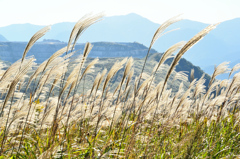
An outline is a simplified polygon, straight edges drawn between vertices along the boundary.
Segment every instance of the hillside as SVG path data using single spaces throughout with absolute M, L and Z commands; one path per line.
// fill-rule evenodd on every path
M 184 58 L 180 59 L 179 63 L 176 67 L 175 70 L 176 72 L 183 71 L 187 71 L 185 72 L 188 76 L 188 77 L 190 81 L 190 75 L 192 68 L 194 71 L 194 76 L 195 78 L 200 79 L 201 78 L 203 74 L 205 74 L 206 84 L 205 82 L 206 86 L 208 84 L 210 80 L 210 76 L 203 71 L 200 67 L 194 65 L 190 62 Z M 161 53 L 154 53 L 156 54 L 151 54 L 149 59 L 151 59 L 148 61 L 154 61 L 158 62 L 160 59 L 162 55 Z M 172 62 L 173 58 L 170 58 L 165 61 L 165 64 L 170 65 Z M 214 67 L 213 68 L 214 70 Z
M 121 57 L 116 57 L 118 58 L 99 58 L 98 62 L 92 70 L 94 70 L 95 71 L 88 73 L 86 77 L 83 83 L 83 80 L 79 88 L 79 92 L 83 92 L 83 85 L 85 90 L 85 91 L 91 89 L 92 84 L 94 81 L 98 72 L 102 72 L 105 68 L 109 71 L 116 61 L 121 61 L 125 58 Z M 133 77 L 131 84 L 134 83 L 135 78 L 140 75 L 142 68 L 144 60 L 145 59 L 134 58 L 134 63 L 133 68 L 134 72 Z M 117 73 L 110 82 L 111 87 L 110 91 L 114 91 L 115 89 L 121 81 L 123 75 L 124 69 L 125 68 L 121 68 Z M 161 81 L 163 81 L 167 73 L 167 71 L 169 67 L 168 65 L 163 65 L 159 70 L 156 75 L 156 77 L 154 81 L 155 85 L 159 83 Z M 168 88 L 172 88 L 173 92 L 177 92 L 178 89 L 181 82 L 185 83 L 184 84 L 184 90 L 185 88 L 186 90 L 190 83 L 179 79 L 175 79 L 174 82 L 175 83 L 171 82 L 168 84 Z M 154 66 L 159 62 L 152 60 L 148 62 L 147 62 L 146 66 L 144 70 L 144 72 L 148 75 L 143 77 L 143 79 L 147 79 L 150 75 L 153 70 Z M 170 77 L 170 81 L 173 81 L 173 79 L 178 71 L 173 71 L 173 72 Z M 86 67 L 92 60 L 93 62 L 94 58 L 87 58 L 85 65 Z M 70 70 L 74 69 L 71 65 Z

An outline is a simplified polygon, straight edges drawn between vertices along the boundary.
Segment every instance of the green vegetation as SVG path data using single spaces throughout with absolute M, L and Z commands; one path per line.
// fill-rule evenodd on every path
M 36 33 L 29 42 L 24 51 L 22 59 L 13 64 L 6 69 L 1 69 L 0 86 L 1 95 L 0 120 L 0 158 L 224 158 L 235 158 L 240 157 L 240 125 L 239 121 L 240 79 L 240 73 L 236 73 L 233 77 L 222 81 L 215 80 L 216 76 L 228 71 L 227 63 L 223 63 L 217 66 L 206 87 L 204 75 L 200 78 L 195 78 L 193 69 L 188 78 L 184 72 L 178 72 L 174 71 L 183 54 L 213 29 L 217 26 L 210 25 L 187 42 L 180 42 L 170 47 L 158 60 L 148 60 L 149 52 L 144 60 L 140 59 L 124 58 L 86 59 L 92 48 L 91 43 L 86 43 L 83 54 L 77 58 L 72 59 L 72 49 L 83 31 L 103 17 L 101 15 L 85 16 L 76 23 L 70 36 L 68 46 L 56 52 L 47 60 L 36 67 L 33 57 L 26 57 L 27 53 L 34 43 L 48 31 L 51 27 L 46 27 Z M 160 26 L 154 35 L 149 48 L 150 50 L 156 40 L 162 35 L 168 26 L 178 21 L 178 17 L 174 17 Z M 177 53 L 170 65 L 163 65 L 175 52 Z M 237 64 L 229 73 L 229 77 L 240 68 Z M 1 68 L 6 67 L 1 64 Z

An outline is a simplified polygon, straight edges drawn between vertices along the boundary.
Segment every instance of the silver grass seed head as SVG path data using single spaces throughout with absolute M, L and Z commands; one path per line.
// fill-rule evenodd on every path
M 126 84 L 126 88 L 128 86 L 130 81 L 131 81 L 132 78 L 134 73 L 134 69 L 131 69 L 131 70 L 128 76 Z
M 167 59 L 171 57 L 172 54 L 183 47 L 183 46 L 187 43 L 183 41 L 178 43 L 177 43 L 170 47 L 162 56 L 159 62 L 156 70 L 158 70 L 158 69 Z
M 176 80 L 180 80 L 184 82 L 188 82 L 188 76 L 185 72 L 187 71 L 180 71 L 176 73 L 173 79 L 173 81 Z
M 226 87 L 230 84 L 230 80 L 225 79 L 221 81 L 220 82 L 220 88 Z
M 91 68 L 95 66 L 94 65 L 100 60 L 97 58 L 95 59 L 91 62 L 89 64 L 86 68 L 82 74 L 81 78 L 90 71 Z
M 21 63 L 23 62 L 27 53 L 31 48 L 36 41 L 47 33 L 51 28 L 51 26 L 47 26 L 43 28 L 37 32 L 32 36 L 25 49 L 23 53 L 22 60 L 21 58 Z
M 67 47 L 65 47 L 57 51 L 48 59 L 44 68 L 43 71 L 45 71 L 45 70 L 48 66 L 49 65 L 57 58 L 66 52 L 67 52 Z M 72 48 L 72 46 L 69 47 Z
M 103 86 L 103 89 L 102 89 L 104 93 L 104 89 L 105 90 L 107 85 L 110 80 L 117 72 L 117 71 L 121 69 L 123 64 L 127 61 L 126 60 L 125 58 L 122 62 L 117 62 L 119 61 L 115 62 L 115 63 L 110 70 L 109 73 L 108 73 Z
M 181 20 L 179 17 L 179 16 L 180 15 L 176 16 L 164 22 L 156 31 L 152 39 L 149 49 L 151 48 L 157 39 L 161 36 L 162 36 L 162 34 L 167 27 L 168 27 L 172 24 Z
M 91 43 L 87 42 L 84 49 L 83 54 L 83 58 L 86 58 L 90 52 L 93 47 L 93 45 Z
M 91 25 L 99 21 L 103 16 L 103 14 L 98 14 L 94 15 L 90 14 L 87 14 L 81 18 L 75 25 L 73 28 L 69 38 L 68 45 L 68 49 L 66 50 L 70 50 L 69 49 L 70 44 L 73 42 L 74 39 L 74 45 L 75 45 L 77 41 L 83 32 Z
M 9 83 L 7 82 L 12 81 L 12 78 L 13 80 L 19 70 L 18 68 L 20 67 L 20 60 L 19 60 L 13 64 L 5 71 L 0 80 L 0 87 L 3 87 L 7 85 L 5 82 Z
M 193 95 L 193 97 L 197 97 L 199 94 L 205 93 L 206 89 L 205 91 L 206 86 L 204 85 L 205 81 L 204 77 L 203 79 L 204 76 L 202 76 L 197 82 Z
M 97 85 L 100 79 L 101 75 L 102 74 L 98 73 L 97 76 L 96 76 L 94 81 L 93 84 L 92 88 L 89 93 L 89 96 L 92 94 L 93 90 Z
M 215 69 L 213 74 L 209 83 L 209 86 L 212 84 L 216 77 L 217 76 L 221 74 L 227 73 L 229 70 L 228 66 L 229 62 L 224 62 L 220 64 L 215 68 Z
M 138 89 L 136 93 L 137 95 L 139 91 L 146 86 L 147 86 L 147 85 L 149 82 L 153 77 L 154 76 L 151 76 L 143 82 Z
M 107 71 L 106 67 L 102 72 L 102 73 L 98 81 L 97 80 L 96 90 L 96 94 L 102 81 L 104 77 L 107 72 Z
M 240 63 L 239 63 L 235 65 L 230 72 L 229 77 L 229 79 L 232 74 L 240 69 Z
M 214 72 L 213 77 L 215 77 L 221 74 L 227 73 L 229 70 L 229 62 L 224 62 L 220 64 L 216 67 L 216 68 Z
M 129 58 L 124 71 L 123 79 L 125 79 L 125 78 L 129 72 L 131 68 L 133 65 L 133 58 L 131 57 Z

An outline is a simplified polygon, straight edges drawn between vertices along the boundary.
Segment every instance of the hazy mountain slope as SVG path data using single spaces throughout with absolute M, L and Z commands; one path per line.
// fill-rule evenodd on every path
M 7 41 L 8 41 L 5 37 L 0 34 L 0 42 Z
M 235 18 L 237 19 L 234 19 L 222 22 L 223 23 L 219 24 L 218 29 L 213 30 L 212 33 L 214 35 L 218 38 L 221 39 L 229 45 L 239 45 L 240 43 L 240 18 Z
M 201 78 L 203 74 L 205 74 L 206 84 L 206 85 L 208 84 L 210 80 L 210 76 L 203 71 L 200 67 L 194 65 L 190 62 L 185 59 L 186 58 L 181 58 L 178 64 L 175 69 L 177 73 L 178 72 L 181 71 L 185 71 L 185 72 L 188 76 L 190 81 L 190 75 L 192 68 L 194 71 L 194 77 L 198 79 L 200 79 Z M 160 61 L 160 59 L 162 55 L 162 53 L 153 53 L 155 54 L 150 54 L 149 61 L 156 61 L 156 62 Z M 173 58 L 171 58 L 167 60 L 166 59 L 165 64 L 170 65 L 172 62 Z
M 35 25 L 27 23 L 28 24 L 15 24 L 3 27 L 0 27 L 0 34 L 1 34 L 10 41 L 29 41 L 32 35 L 33 35 L 39 30 L 45 26 L 43 26 Z

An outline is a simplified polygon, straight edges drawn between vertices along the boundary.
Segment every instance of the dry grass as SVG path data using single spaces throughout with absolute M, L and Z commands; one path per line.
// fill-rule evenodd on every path
M 192 70 L 189 87 L 184 89 L 184 83 L 189 79 L 184 72 L 175 73 L 173 78 L 169 78 L 183 54 L 217 26 L 212 24 L 203 30 L 186 43 L 180 42 L 168 49 L 153 69 L 146 72 L 144 70 L 147 59 L 143 62 L 142 72 L 134 77 L 134 61 L 131 57 L 116 61 L 110 70 L 105 69 L 100 72 L 95 72 L 96 76 L 91 85 L 84 86 L 81 94 L 77 93 L 81 84 L 85 85 L 85 78 L 92 70 L 99 60 L 96 59 L 86 65 L 87 56 L 91 50 L 92 45 L 87 43 L 82 55 L 72 62 L 71 57 L 74 53 L 72 48 L 85 29 L 101 19 L 103 15 L 86 15 L 76 23 L 70 36 L 68 45 L 55 53 L 47 60 L 35 68 L 34 58 L 25 57 L 28 51 L 35 42 L 48 31 L 49 27 L 42 29 L 32 37 L 23 54 L 23 58 L 10 66 L 7 70 L 1 70 L 0 85 L 1 90 L 0 121 L 0 158 L 132 158 L 219 158 L 223 157 L 234 158 L 240 153 L 240 126 L 239 121 L 240 73 L 236 73 L 233 78 L 221 81 L 215 79 L 217 75 L 228 72 L 227 63 L 223 63 L 216 67 L 208 87 L 204 85 L 205 80 L 203 75 L 201 79 L 194 79 Z M 149 50 L 169 25 L 178 21 L 176 16 L 160 26 L 153 37 Z M 113 85 L 111 81 L 121 68 L 124 68 L 123 74 L 119 83 Z M 164 67 L 163 62 L 179 49 L 170 67 Z M 155 80 L 156 74 L 160 69 L 164 69 L 166 73 L 162 81 L 158 82 Z M 172 85 L 176 80 L 181 81 L 177 92 L 172 91 Z M 238 63 L 229 73 L 229 77 L 240 68 Z

